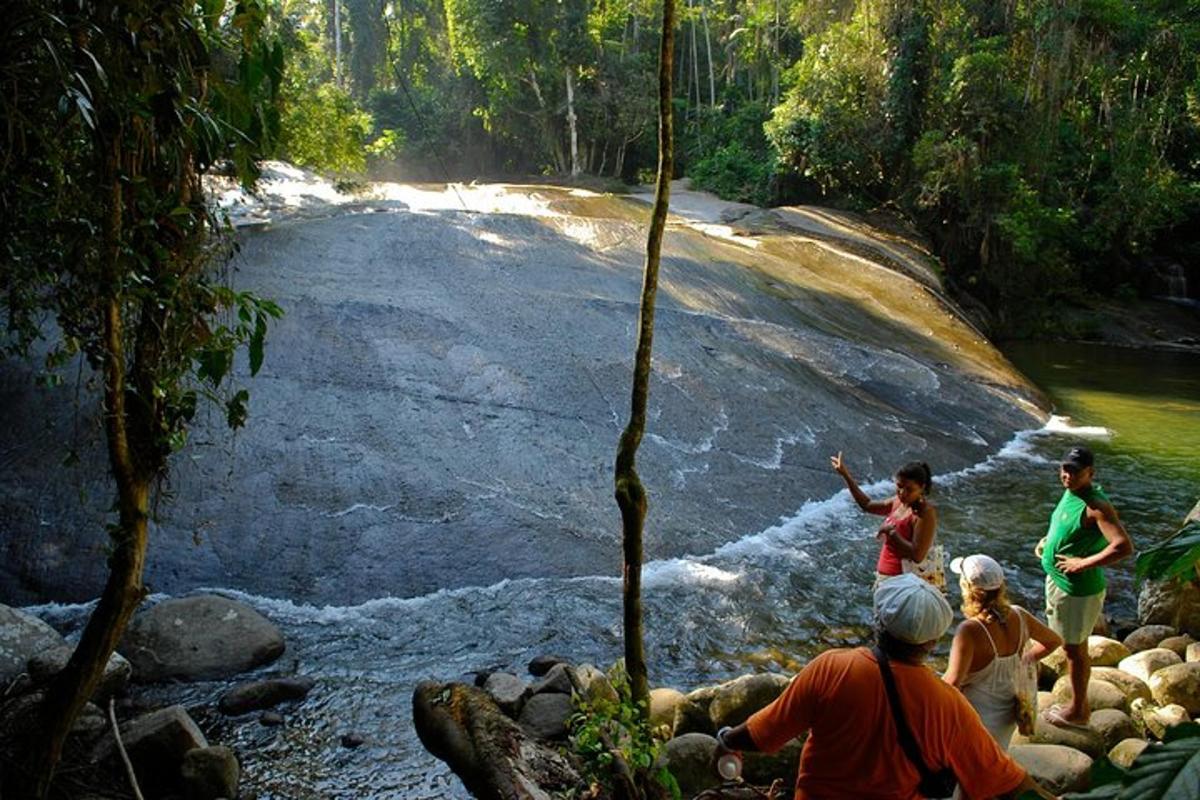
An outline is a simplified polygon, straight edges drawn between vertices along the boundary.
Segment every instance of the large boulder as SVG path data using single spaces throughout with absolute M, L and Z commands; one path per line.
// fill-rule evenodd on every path
M 98 703 L 105 703 L 108 699 L 122 694 L 132 675 L 132 666 L 129 661 L 115 651 L 110 657 L 103 672 L 100 682 L 92 696 L 92 700 Z M 74 649 L 66 645 L 55 645 L 30 658 L 27 666 L 30 677 L 34 685 L 40 687 L 44 686 L 66 666 Z
M 175 793 L 180 783 L 182 765 L 186 754 L 191 750 L 209 746 L 204 735 L 182 706 L 171 706 L 133 719 L 120 726 L 121 740 L 133 764 L 139 783 L 148 796 L 161 796 Z M 93 748 L 92 761 L 107 762 L 119 757 L 115 739 L 110 732 Z
M 709 716 L 713 724 L 718 730 L 722 727 L 738 725 L 748 719 L 752 714 L 768 705 L 778 697 L 788 685 L 790 679 L 783 675 L 767 673 L 742 676 L 718 686 L 709 708 Z
M 412 700 L 414 726 L 422 743 L 430 753 L 446 762 L 473 796 L 549 800 L 554 797 L 582 795 L 587 786 L 570 761 L 553 748 L 531 738 L 520 725 L 508 718 L 483 690 L 462 684 L 442 684 L 426 680 L 415 688 Z M 547 698 L 564 696 L 547 693 Z
M 218 706 L 221 712 L 231 717 L 259 710 L 267 709 L 286 701 L 304 700 L 315 684 L 315 680 L 307 676 L 289 676 L 291 677 L 272 678 L 242 683 L 230 689 L 221 696 Z
M 1178 633 L 1176 629 L 1168 625 L 1153 624 L 1155 625 L 1144 625 L 1136 629 L 1124 638 L 1123 642 L 1132 654 L 1160 646 L 1159 642 Z
M 1149 685 L 1155 701 L 1161 705 L 1165 705 L 1174 703 L 1183 706 L 1192 717 L 1200 713 L 1200 662 L 1174 664 L 1158 670 L 1150 677 Z
M 1104 754 L 1106 749 L 1102 734 L 1091 727 L 1084 728 L 1080 727 L 1060 726 L 1052 724 L 1039 715 L 1035 720 L 1035 729 L 1032 735 L 1024 735 L 1015 732 L 1010 745 L 1024 745 L 1035 744 L 1065 746 L 1084 753 L 1094 758 Z
M 1168 581 L 1143 581 L 1138 600 L 1138 617 L 1142 624 L 1161 624 L 1173 627 L 1179 631 L 1200 637 L 1200 583 L 1194 580 L 1186 581 L 1173 579 Z
M 707 789 L 717 786 L 721 781 L 712 765 L 712 757 L 717 743 L 713 737 L 700 733 L 689 733 L 671 739 L 667 743 L 665 752 L 667 768 L 678 784 L 683 797 L 692 797 Z
M 1185 653 L 1185 661 L 1189 663 L 1200 662 L 1200 642 L 1195 642 L 1188 644 Z
M 1138 677 L 1120 668 L 1104 667 L 1096 667 L 1091 670 L 1091 679 L 1104 681 L 1111 684 L 1120 690 L 1126 698 L 1126 710 L 1133 700 L 1140 697 L 1146 700 L 1153 699 L 1147 683 Z
M 223 746 L 215 746 L 192 749 L 185 754 L 181 768 L 181 775 L 183 786 L 183 795 L 185 800 L 218 800 L 222 798 L 236 798 L 238 794 L 238 785 L 240 781 L 240 766 L 234 753 L 230 748 Z
M 1084 753 L 1066 746 L 1050 744 L 1020 744 L 1010 747 L 1009 753 L 1028 773 L 1035 780 L 1054 794 L 1062 794 L 1069 791 L 1077 791 L 1087 788 L 1089 774 L 1093 759 Z
M 284 652 L 284 639 L 276 626 L 248 605 L 217 595 L 200 595 L 166 600 L 138 614 L 127 632 L 119 649 L 134 665 L 134 680 L 146 683 L 176 679 L 188 681 L 229 677 L 275 660 Z
M 1136 759 L 1149 744 L 1147 740 L 1137 737 L 1131 737 L 1122 740 L 1109 750 L 1108 757 L 1111 762 L 1122 769 L 1128 769 Z
M 1125 695 L 1119 688 L 1106 681 L 1093 678 L 1089 683 L 1087 693 L 1087 702 L 1089 709 L 1093 711 L 1104 708 L 1128 710 L 1129 705 Z M 1052 691 L 1057 703 L 1069 703 L 1072 699 L 1072 689 L 1069 676 L 1063 675 L 1056 683 Z
M 50 649 L 68 647 L 65 639 L 46 623 L 26 612 L 0 604 L 0 694 L 20 675 L 26 672 L 28 660 Z
M 1103 636 L 1092 635 L 1088 637 L 1087 644 L 1090 661 L 1093 667 L 1100 666 L 1116 667 L 1122 659 L 1132 654 L 1122 642 Z
M 683 693 L 673 688 L 661 687 L 650 690 L 649 698 L 649 719 L 652 730 L 664 726 L 673 729 L 676 708 L 685 698 Z
M 1119 668 L 1145 682 L 1149 681 L 1154 672 L 1164 667 L 1183 662 L 1180 656 L 1170 649 L 1154 647 L 1136 653 L 1121 661 Z
M 1092 713 L 1089 722 L 1089 727 L 1096 731 L 1102 738 L 1105 751 L 1112 749 L 1117 743 L 1126 738 L 1137 736 L 1137 728 L 1130 716 L 1123 711 L 1115 709 L 1101 709 Z
M 573 711 L 571 695 L 554 692 L 545 692 L 529 697 L 524 704 L 517 720 L 523 729 L 532 737 L 542 740 L 564 739 L 568 732 L 568 721 Z

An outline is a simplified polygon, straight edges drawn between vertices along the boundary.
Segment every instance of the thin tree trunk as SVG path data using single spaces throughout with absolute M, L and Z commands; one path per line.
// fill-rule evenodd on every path
M 130 443 L 130 410 L 126 404 L 125 349 L 122 310 L 115 296 L 106 302 L 102 323 L 105 336 L 104 382 L 105 408 L 104 422 L 111 469 L 117 485 L 119 518 L 109 562 L 109 576 L 103 592 L 66 667 L 53 679 L 41 708 L 39 724 L 30 741 L 29 797 L 46 798 L 66 739 L 77 716 L 95 691 L 128 621 L 145 596 L 142 578 L 148 539 L 148 504 L 150 481 L 138 467 Z M 123 139 L 117 135 L 110 144 L 109 166 L 112 187 L 105 245 L 115 287 L 118 266 L 124 201 L 121 183 L 116 176 Z
M 540 108 L 539 120 L 543 135 L 544 145 L 549 151 L 555 162 L 556 169 L 560 174 L 566 171 L 566 166 L 559 138 L 555 135 L 550 118 L 550 113 L 536 77 L 536 72 L 531 68 L 529 72 L 529 80 Z
M 703 106 L 702 92 L 700 82 L 699 60 L 698 55 L 697 34 L 695 21 L 693 16 L 689 15 L 690 19 L 691 47 L 692 70 L 697 110 Z M 692 8 L 692 1 L 688 0 L 688 5 L 690 11 Z
M 710 94 L 710 106 L 716 109 L 715 90 L 715 82 L 714 67 L 712 53 L 710 30 L 707 17 L 707 0 L 700 0 L 701 8 L 701 14 L 703 25 L 707 59 Z
M 641 585 L 644 522 L 647 509 L 646 493 L 635 468 L 636 453 L 644 433 L 650 374 L 655 304 L 661 246 L 668 208 L 673 166 L 672 84 L 674 47 L 674 0 L 663 0 L 659 71 L 659 157 L 654 205 L 649 228 L 639 318 L 639 331 L 631 396 L 630 419 L 620 439 L 615 461 L 614 492 L 622 516 L 623 542 L 623 618 L 625 665 L 630 681 L 632 698 L 643 717 L 648 713 L 648 685 L 642 628 Z
M 567 99 L 567 120 L 569 128 L 570 137 L 571 177 L 577 176 L 581 170 L 579 165 L 577 128 L 576 123 L 577 119 L 574 108 L 574 93 L 571 72 L 569 65 L 565 71 Z
M 335 50 L 335 59 L 334 70 L 335 84 L 340 87 L 342 85 L 341 68 L 341 36 L 340 13 L 340 0 L 334 0 L 334 28 Z
M 780 4 L 779 0 L 775 0 L 774 30 L 772 39 L 774 57 L 771 64 L 771 106 L 777 106 L 779 101 L 779 65 L 780 49 L 779 45 L 780 37 Z

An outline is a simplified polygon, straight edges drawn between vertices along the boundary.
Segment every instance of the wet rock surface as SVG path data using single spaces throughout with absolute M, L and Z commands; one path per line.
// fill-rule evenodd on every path
M 408 211 L 393 203 L 385 213 L 349 214 L 245 232 L 234 285 L 275 299 L 287 313 L 269 332 L 265 366 L 250 388 L 250 424 L 233 439 L 218 414 L 198 417 L 187 454 L 173 463 L 173 501 L 161 507 L 145 576 L 154 590 L 173 594 L 207 584 L 319 604 L 353 604 L 379 596 L 417 597 L 440 588 L 492 584 L 506 578 L 616 574 L 620 558 L 611 492 L 611 459 L 626 410 L 639 297 L 646 208 L 633 201 L 549 187 L 478 189 L 511 202 L 479 210 Z M 766 231 L 755 237 L 721 236 L 682 221 L 666 233 L 647 434 L 638 468 L 654 491 L 647 529 L 646 559 L 706 553 L 842 487 L 826 463 L 831 447 L 848 451 L 863 481 L 886 479 L 904 454 L 918 455 L 942 472 L 977 463 L 1019 431 L 1040 423 L 1037 394 L 927 281 L 864 260 L 854 249 L 839 250 L 837 229 L 819 240 Z M 31 422 L 0 430 L 0 448 L 8 454 L 0 494 L 0 600 L 18 603 L 95 598 L 104 576 L 104 524 L 111 494 L 102 440 L 84 436 L 78 469 L 50 488 L 72 430 L 93 430 L 97 406 L 73 407 L 73 393 L 37 389 L 25 364 L 0 364 L 0 397 L 13 419 Z
M 253 608 L 228 598 L 212 595 L 167 599 L 136 615 L 120 645 L 120 652 L 133 663 L 135 680 L 145 683 L 174 679 L 192 680 L 228 677 L 273 661 L 284 651 L 284 640 L 278 628 Z

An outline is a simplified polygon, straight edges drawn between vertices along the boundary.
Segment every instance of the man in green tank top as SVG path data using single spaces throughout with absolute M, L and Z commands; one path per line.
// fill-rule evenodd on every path
M 1046 575 L 1046 612 L 1049 626 L 1063 637 L 1072 690 L 1071 704 L 1049 708 L 1045 715 L 1048 721 L 1060 725 L 1086 725 L 1090 716 L 1086 694 L 1091 672 L 1087 642 L 1102 609 L 1106 586 L 1103 568 L 1132 554 L 1132 542 L 1107 496 L 1094 482 L 1094 456 L 1087 447 L 1078 446 L 1070 449 L 1061 461 L 1059 476 L 1065 491 L 1052 515 L 1047 533 L 1038 549 Z

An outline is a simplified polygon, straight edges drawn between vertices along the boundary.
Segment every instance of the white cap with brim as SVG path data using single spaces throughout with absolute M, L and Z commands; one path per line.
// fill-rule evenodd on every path
M 970 586 L 984 590 L 993 590 L 1001 587 L 1005 582 L 1005 577 L 1003 569 L 998 562 L 986 555 L 978 554 L 965 557 L 959 557 L 952 560 L 949 567 L 953 573 L 963 576 Z
M 939 590 L 923 579 L 911 573 L 906 573 L 883 581 L 875 591 L 874 596 L 876 617 L 884 630 L 897 639 L 912 644 L 921 644 L 941 638 L 953 620 L 953 612 L 948 602 Z

